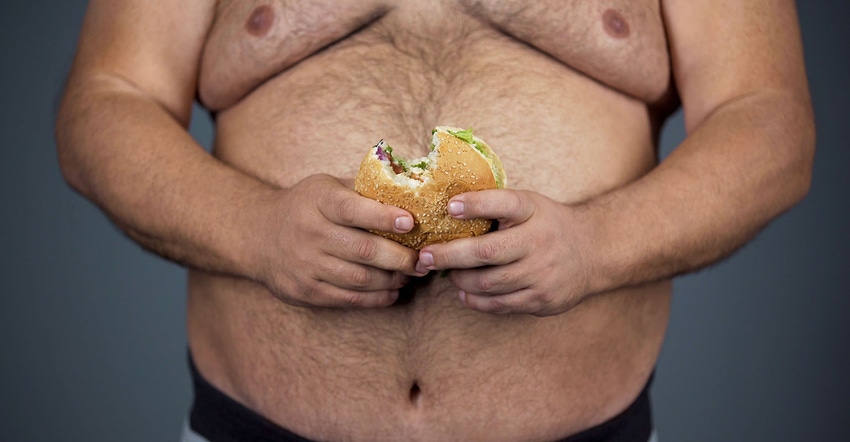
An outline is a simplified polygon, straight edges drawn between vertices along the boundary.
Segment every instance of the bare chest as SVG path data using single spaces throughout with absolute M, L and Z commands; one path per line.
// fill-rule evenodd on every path
M 379 30 L 384 40 L 406 55 L 436 58 L 449 47 L 457 48 L 473 38 L 478 30 L 490 29 L 530 47 L 608 86 L 646 102 L 658 101 L 670 89 L 669 64 L 659 0 L 544 1 L 452 0 L 369 0 L 347 1 L 319 0 L 221 0 L 217 7 L 216 18 L 209 34 L 201 64 L 199 93 L 204 104 L 214 110 L 227 109 L 263 83 L 314 55 L 345 44 L 353 38 Z

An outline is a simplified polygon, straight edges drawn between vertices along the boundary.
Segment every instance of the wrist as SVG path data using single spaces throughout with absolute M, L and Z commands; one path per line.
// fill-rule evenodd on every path
M 234 231 L 234 239 L 231 250 L 235 269 L 239 275 L 256 282 L 265 283 L 271 271 L 273 261 L 276 253 L 286 253 L 286 251 L 275 250 L 274 244 L 279 244 L 278 237 L 282 225 L 285 221 L 280 214 L 287 212 L 279 209 L 284 202 L 285 191 L 280 189 L 264 188 L 258 190 L 242 201 L 235 215 L 236 219 Z
M 578 249 L 586 270 L 585 281 L 588 294 L 597 294 L 617 289 L 634 283 L 634 272 L 637 266 L 632 251 L 635 247 L 633 242 L 639 235 L 635 232 L 629 232 L 633 227 L 605 202 L 590 200 L 574 206 L 575 220 L 578 230 Z

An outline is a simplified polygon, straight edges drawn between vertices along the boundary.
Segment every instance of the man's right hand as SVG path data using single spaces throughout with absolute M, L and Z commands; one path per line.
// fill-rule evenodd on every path
M 414 269 L 418 256 L 416 251 L 369 232 L 365 229 L 399 233 L 408 232 L 413 226 L 413 218 L 407 211 L 363 197 L 336 178 L 326 175 L 312 175 L 287 190 L 282 190 L 282 196 L 271 205 L 271 216 L 266 219 L 260 232 L 262 245 L 259 280 L 280 299 L 292 305 L 324 307 L 378 307 L 392 305 L 398 297 L 398 290 L 406 284 L 410 276 L 425 276 Z

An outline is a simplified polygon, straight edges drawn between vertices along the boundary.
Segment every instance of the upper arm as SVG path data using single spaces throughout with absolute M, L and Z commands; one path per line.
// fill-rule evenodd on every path
M 809 100 L 798 20 L 793 0 L 662 0 L 663 10 L 671 52 L 673 72 L 682 102 L 688 131 L 697 126 L 716 109 L 739 98 L 765 92 L 783 94 L 786 98 L 809 107 Z
M 91 0 L 83 24 L 77 53 L 68 84 L 69 89 L 84 88 L 101 80 L 121 84 L 154 100 L 184 124 L 188 123 L 197 85 L 198 67 L 207 31 L 213 18 L 216 0 L 175 1 L 171 0 Z

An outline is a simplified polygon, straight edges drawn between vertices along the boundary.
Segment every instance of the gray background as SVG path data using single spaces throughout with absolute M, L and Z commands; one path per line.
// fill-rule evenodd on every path
M 0 441 L 175 441 L 191 395 L 185 363 L 184 271 L 142 251 L 115 229 L 95 207 L 68 189 L 59 173 L 53 138 L 52 120 L 58 93 L 71 59 L 85 5 L 83 0 L 51 1 L 3 0 L 0 4 L 0 220 Z M 662 441 L 850 441 L 850 367 L 848 363 L 850 260 L 850 182 L 845 171 L 850 165 L 848 130 L 850 59 L 850 1 L 804 1 L 799 3 L 808 67 L 818 123 L 818 147 L 813 187 L 806 201 L 770 225 L 754 242 L 720 265 L 676 281 L 672 320 L 652 391 L 657 423 Z M 667 125 L 663 141 L 666 152 L 683 136 L 680 115 Z M 206 116 L 198 112 L 191 131 L 204 143 L 209 143 L 212 129 Z

